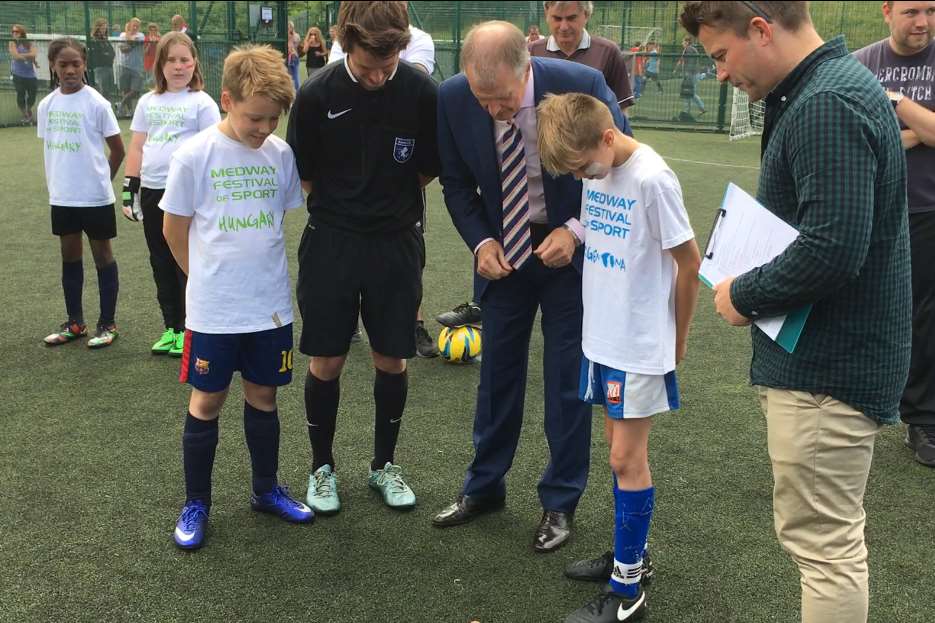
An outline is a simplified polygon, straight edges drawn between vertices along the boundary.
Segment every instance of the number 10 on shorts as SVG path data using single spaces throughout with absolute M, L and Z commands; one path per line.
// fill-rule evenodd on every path
M 293 350 L 290 349 L 289 351 L 281 351 L 281 366 L 278 372 L 281 373 L 285 373 L 293 369 Z

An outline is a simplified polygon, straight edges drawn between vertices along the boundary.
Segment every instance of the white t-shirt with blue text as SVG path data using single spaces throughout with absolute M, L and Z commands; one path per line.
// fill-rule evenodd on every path
M 203 91 L 186 90 L 179 92 L 167 92 L 159 94 L 151 91 L 141 97 L 136 107 L 131 124 L 131 131 L 146 133 L 148 138 L 144 144 L 141 172 L 141 186 L 150 189 L 164 189 L 172 153 L 185 141 L 199 132 L 218 123 L 221 119 L 219 108 L 211 96 Z
M 581 221 L 585 229 L 585 246 L 583 274 L 583 352 L 589 360 L 623 371 L 661 376 L 675 369 L 676 320 L 675 315 L 675 280 L 677 268 L 671 254 L 665 251 L 694 238 L 684 205 L 678 179 L 660 156 L 648 145 L 640 145 L 623 165 L 612 168 L 604 179 L 583 181 Z
M 189 234 L 189 272 L 186 293 L 186 329 L 211 334 L 253 333 L 287 325 L 293 321 L 291 294 L 283 227 L 285 212 L 305 205 L 292 150 L 285 141 L 271 134 L 259 149 L 253 149 L 223 134 L 215 125 L 188 140 L 172 155 L 166 189 L 159 206 L 164 212 L 192 218 Z
M 44 162 L 50 205 L 74 207 L 95 207 L 113 204 L 115 199 L 105 139 L 121 133 L 110 102 L 94 89 L 86 86 L 73 94 L 63 94 L 59 87 L 42 99 L 37 110 L 37 133 L 44 143 Z

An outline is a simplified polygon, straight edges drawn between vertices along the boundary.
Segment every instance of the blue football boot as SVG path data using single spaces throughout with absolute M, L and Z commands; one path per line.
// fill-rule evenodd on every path
M 174 539 L 177 546 L 182 549 L 193 550 L 202 547 L 204 543 L 205 531 L 208 519 L 209 507 L 200 499 L 186 501 L 175 527 L 174 534 Z
M 286 488 L 281 486 L 276 486 L 270 493 L 259 495 L 255 494 L 251 496 L 251 505 L 254 510 L 275 515 L 287 521 L 295 523 L 309 523 L 313 521 L 315 516 L 313 511 L 305 504 L 290 497 Z

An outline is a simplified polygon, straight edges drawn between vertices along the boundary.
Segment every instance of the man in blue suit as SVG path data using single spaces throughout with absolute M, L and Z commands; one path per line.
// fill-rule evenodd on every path
M 533 541 L 535 551 L 550 553 L 570 537 L 574 512 L 586 484 L 589 468 L 591 408 L 577 398 L 582 326 L 581 279 L 583 230 L 580 221 L 581 184 L 569 175 L 553 178 L 543 171 L 538 159 L 536 105 L 548 93 L 582 92 L 607 102 L 620 129 L 629 134 L 629 126 L 601 73 L 584 65 L 561 60 L 530 58 L 523 33 L 510 23 L 493 21 L 475 26 L 465 38 L 460 61 L 464 71 L 441 84 L 438 102 L 438 136 L 445 201 L 456 228 L 475 256 L 474 300 L 481 302 L 484 342 L 474 428 L 475 454 L 458 499 L 432 519 L 437 527 L 457 526 L 505 505 L 505 476 L 511 465 L 518 442 L 523 414 L 529 343 L 537 309 L 541 309 L 544 344 L 545 430 L 551 457 L 537 488 L 544 512 Z

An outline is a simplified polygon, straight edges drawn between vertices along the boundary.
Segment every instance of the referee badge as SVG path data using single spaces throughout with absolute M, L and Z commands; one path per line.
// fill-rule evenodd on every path
M 411 158 L 414 148 L 415 138 L 405 138 L 395 137 L 394 150 L 393 156 L 396 162 L 402 164 L 406 162 Z

